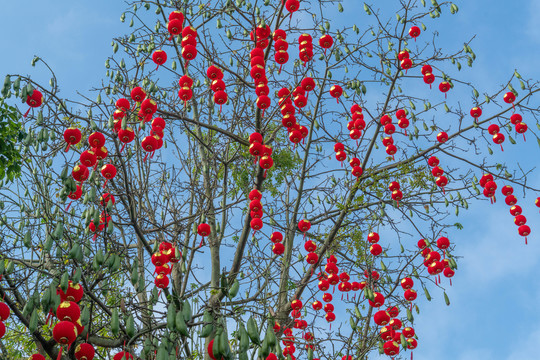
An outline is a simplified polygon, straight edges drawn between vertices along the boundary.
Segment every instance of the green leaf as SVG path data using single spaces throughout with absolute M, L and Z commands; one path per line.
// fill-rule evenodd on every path
M 450 305 L 450 301 L 448 295 L 447 296 L 446 292 L 444 292 L 444 297 L 446 305 L 448 306 Z

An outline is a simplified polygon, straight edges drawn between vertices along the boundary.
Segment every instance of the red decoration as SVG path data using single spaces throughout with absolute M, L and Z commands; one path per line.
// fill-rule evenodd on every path
M 68 321 L 61 321 L 55 325 L 53 329 L 53 337 L 57 343 L 64 345 L 73 343 L 75 340 L 78 334 L 75 326 L 72 322 Z
M 90 344 L 86 343 L 80 343 L 75 349 L 75 354 L 74 354 L 77 360 L 93 360 L 93 359 L 95 355 L 95 351 L 94 347 Z

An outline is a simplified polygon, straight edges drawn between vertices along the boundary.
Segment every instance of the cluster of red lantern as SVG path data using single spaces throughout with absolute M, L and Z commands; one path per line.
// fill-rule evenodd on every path
M 170 281 L 169 280 L 168 275 L 170 275 L 172 271 L 172 265 L 180 261 L 182 255 L 179 249 L 171 243 L 166 241 L 164 241 L 159 244 L 159 251 L 153 254 L 151 258 L 152 263 L 155 267 L 154 273 L 156 276 L 154 282 L 159 289 L 163 289 L 168 287 Z M 170 261 L 171 265 L 168 265 Z
M 510 211 L 511 215 L 514 216 L 514 222 L 517 227 L 518 225 L 518 231 L 519 235 L 525 237 L 525 244 L 527 244 L 527 237 L 531 231 L 530 226 L 526 225 L 527 219 L 522 213 L 522 208 L 518 205 L 516 205 L 517 199 L 513 193 L 513 189 L 511 185 L 506 185 L 501 188 L 501 192 L 505 197 L 505 203 L 510 206 L 511 206 Z M 491 174 L 486 174 L 480 179 L 481 183 L 485 176 L 489 179 L 490 175 L 492 180 Z M 540 207 L 540 197 L 536 201 L 536 205 Z
M 413 64 L 411 58 L 410 60 L 410 55 L 408 51 L 404 50 L 398 54 L 398 59 L 400 62 L 400 67 L 406 71 L 411 68 Z
M 502 144 L 505 140 L 505 136 L 500 131 L 500 127 L 496 124 L 490 124 L 488 128 L 488 133 L 493 136 L 493 142 L 496 144 L 500 144 L 501 150 L 502 151 L 504 151 L 503 148 Z
M 312 40 L 313 42 L 311 35 L 304 33 L 299 36 L 299 57 L 305 67 L 307 63 L 313 59 L 313 45 Z
M 268 46 L 269 42 L 268 38 L 271 34 L 271 29 L 267 26 L 259 26 L 255 29 L 256 43 L 256 47 L 250 52 L 251 62 L 251 69 L 250 74 L 253 79 L 255 84 L 257 97 L 256 104 L 258 109 L 262 110 L 262 117 L 266 109 L 270 107 L 271 101 L 268 96 L 269 92 L 268 81 L 265 68 L 265 56 L 264 49 Z M 252 30 L 252 40 L 255 39 Z
M 364 120 L 364 116 L 362 112 L 362 108 L 357 104 L 353 104 L 351 108 L 351 114 L 352 120 L 348 122 L 347 128 L 349 132 L 350 139 L 357 140 L 362 136 L 362 132 L 365 128 L 366 124 Z M 358 140 L 357 144 L 358 146 Z
M 392 118 L 387 114 L 386 114 L 381 117 L 380 122 L 381 126 L 384 126 L 383 132 L 387 135 L 382 141 L 383 144 L 386 148 L 386 153 L 394 158 L 395 153 L 397 152 L 397 148 L 394 144 L 394 141 L 392 135 L 395 133 L 396 129 L 392 122 Z
M 432 86 L 431 84 L 434 82 L 435 78 L 435 77 L 432 72 L 433 72 L 433 70 L 431 66 L 427 64 L 426 64 L 422 66 L 421 71 L 421 72 L 423 76 L 423 80 L 425 83 L 430 85 L 430 90 Z
M 316 252 L 317 246 L 313 241 L 309 239 L 305 240 L 306 233 L 311 227 L 311 223 L 307 220 L 300 220 L 298 226 L 299 230 L 303 232 L 305 241 L 304 248 L 308 253 L 305 259 L 308 264 L 313 265 L 317 264 L 319 258 Z
M 379 256 L 382 252 L 383 250 L 380 244 L 378 244 L 380 237 L 378 233 L 374 232 L 370 232 L 367 239 L 370 244 L 370 253 L 374 256 Z
M 108 154 L 108 152 L 105 146 L 105 138 L 103 134 L 99 132 L 94 132 L 89 136 L 88 141 L 91 149 L 81 153 L 80 160 L 80 164 L 76 165 L 72 171 L 72 175 L 74 179 L 82 184 L 89 176 L 89 172 L 88 168 L 93 166 L 95 169 L 99 160 L 106 158 Z M 75 128 L 67 128 L 64 133 L 64 138 L 68 144 L 68 147 L 77 144 L 81 138 L 80 130 Z M 101 169 L 102 176 L 106 179 L 103 186 L 105 188 L 108 180 L 114 178 L 116 175 L 116 167 L 112 164 L 106 164 Z
M 104 210 L 100 213 L 100 221 L 98 225 L 95 224 L 93 219 L 89 224 L 88 228 L 89 228 L 90 232 L 94 233 L 93 240 L 94 241 L 98 238 L 99 232 L 103 230 L 109 224 L 111 217 L 106 210 L 109 200 L 113 206 L 115 203 L 115 199 L 113 195 L 109 193 L 104 193 L 100 199 L 100 203 Z
M 396 181 L 394 181 L 389 184 L 389 189 L 391 192 L 391 196 L 394 201 L 396 201 L 398 208 L 399 206 L 399 201 L 401 201 L 403 197 L 403 194 L 401 190 L 400 189 L 400 184 Z
M 523 120 L 521 115 L 516 113 L 514 113 L 510 118 L 511 123 L 515 126 L 515 131 L 518 133 L 523 134 L 523 138 L 525 142 L 525 132 L 528 130 L 528 126 L 521 120 Z
M 383 350 L 386 355 L 393 356 L 397 355 L 400 350 L 401 337 L 402 335 L 407 343 L 407 348 L 411 350 L 415 349 L 417 346 L 417 341 L 414 339 L 415 333 L 414 329 L 410 327 L 404 327 L 401 333 L 400 331 L 403 325 L 402 321 L 398 318 L 399 310 L 395 305 L 385 310 L 380 310 L 375 313 L 373 317 L 375 322 L 378 326 L 382 326 L 379 333 L 381 338 L 385 342 L 383 345 Z
M 283 118 L 282 119 L 282 125 L 288 129 L 289 139 L 295 145 L 304 140 L 309 133 L 307 128 L 298 124 L 295 115 L 296 110 L 295 105 L 302 109 L 307 103 L 307 99 L 305 95 L 306 90 L 301 86 L 295 88 L 292 95 L 288 88 L 283 88 L 278 91 L 279 104 Z M 292 96 L 294 99 L 294 106 L 291 98 Z
M 355 157 L 353 157 L 349 162 L 351 167 L 352 167 L 351 171 L 352 175 L 356 177 L 357 179 L 357 181 L 362 174 L 363 174 L 363 170 L 361 166 L 361 163 L 359 159 Z
M 403 129 L 404 129 L 404 134 L 407 135 L 407 133 L 406 129 L 410 124 L 410 123 L 406 116 L 408 116 L 407 115 L 405 111 L 406 110 L 400 109 L 396 111 L 396 116 L 398 119 L 398 126 Z
M 228 99 L 228 94 L 224 91 L 226 90 L 226 86 L 223 80 L 224 75 L 221 69 L 213 65 L 211 65 L 207 70 L 207 76 L 211 82 L 211 89 L 214 93 L 213 98 L 214 103 L 220 105 L 220 113 L 222 109 L 222 105 L 226 103 Z M 191 84 L 193 83 L 191 80 Z
M 183 29 L 184 21 L 184 15 L 182 12 L 178 11 L 173 11 L 173 12 L 169 14 L 167 27 L 168 31 L 170 34 L 169 40 L 172 40 L 173 36 L 176 36 L 181 34 Z
M 287 51 L 288 49 L 288 43 L 286 40 L 286 32 L 281 29 L 276 29 L 273 34 L 274 47 L 275 53 L 274 58 L 277 64 L 281 64 L 277 74 L 281 74 L 282 66 L 287 63 L 289 59 L 289 55 Z
M 262 197 L 262 193 L 257 189 L 253 189 L 249 194 L 249 198 L 250 202 L 249 206 L 251 219 L 250 224 L 251 228 L 253 229 L 254 233 L 259 230 L 263 227 L 262 216 L 263 218 L 263 207 L 261 201 Z
M 271 147 L 263 144 L 263 136 L 259 133 L 255 132 L 250 135 L 249 141 L 250 143 L 249 151 L 251 155 L 255 156 L 255 163 L 260 155 L 259 166 L 264 169 L 264 174 L 262 175 L 266 178 L 267 170 L 273 167 L 272 151 Z
M 334 150 L 336 154 L 335 156 L 337 160 L 341 162 L 341 166 L 343 167 L 343 161 L 346 160 L 347 156 L 344 146 L 342 143 L 339 142 L 334 145 Z
M 483 195 L 486 197 L 491 199 L 491 203 L 495 203 L 495 197 L 494 199 L 496 188 L 497 190 L 497 184 L 496 184 L 492 175 L 488 173 L 483 175 L 480 180 L 479 183 L 483 188 Z
M 434 156 L 431 156 L 428 160 L 428 164 L 432 169 L 431 173 L 435 180 L 436 185 L 442 189 L 443 193 L 445 192 L 444 188 L 448 183 L 448 179 L 447 177 L 442 174 L 444 174 L 444 170 L 439 166 L 440 162 L 438 158 Z
M 179 97 L 183 102 L 184 100 L 184 106 L 187 106 L 187 101 L 191 100 L 193 93 L 192 88 L 193 84 L 193 80 L 187 75 L 183 75 L 179 80 L 179 88 L 180 86 L 178 93 Z
M 182 29 L 182 39 L 181 43 L 182 49 L 181 55 L 186 62 L 185 67 L 187 69 L 189 62 L 195 59 L 197 55 L 197 48 L 196 50 L 197 42 L 197 31 L 193 26 L 188 26 Z
M 5 335 L 6 329 L 4 322 L 5 321 L 9 318 L 10 314 L 10 310 L 7 304 L 3 302 L 0 302 L 0 339 Z
M 57 289 L 57 293 L 60 297 L 61 302 L 56 310 L 56 316 L 59 321 L 53 328 L 53 337 L 56 342 L 61 345 L 68 345 L 68 349 L 78 336 L 83 332 L 84 328 L 80 320 L 81 312 L 80 308 L 78 304 L 84 295 L 84 290 L 80 284 L 74 284 L 70 280 L 65 293 L 59 286 Z M 84 355 L 89 360 L 93 358 L 95 352 L 93 346 L 89 344 L 80 344 L 75 351 L 81 355 L 80 359 Z M 60 348 L 58 359 L 61 359 L 62 347 Z
M 440 275 L 442 272 L 445 277 L 450 278 L 454 276 L 455 272 L 450 266 L 450 261 L 445 258 L 446 252 L 450 245 L 449 239 L 445 237 L 441 237 L 437 240 L 436 244 L 439 249 L 443 251 L 443 259 L 439 252 L 431 249 L 428 243 L 425 239 L 418 240 L 418 246 L 421 250 L 424 257 L 424 261 L 423 263 L 427 268 L 429 274 L 435 276 L 439 276 L 435 280 L 435 284 L 440 283 Z M 451 279 L 450 282 L 451 285 Z
M 282 244 L 283 239 L 283 235 L 280 232 L 276 231 L 277 232 L 273 232 L 270 238 L 270 239 L 273 244 L 272 248 L 272 252 L 277 255 L 282 255 L 284 252 L 285 248 L 283 242 Z

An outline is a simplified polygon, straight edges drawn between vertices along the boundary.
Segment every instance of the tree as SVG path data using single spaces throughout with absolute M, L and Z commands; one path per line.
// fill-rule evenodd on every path
M 73 346 L 64 347 L 63 358 L 73 358 L 78 344 L 87 340 L 102 358 L 126 350 L 142 358 L 207 357 L 210 343 L 214 354 L 227 358 L 267 357 L 270 352 L 280 356 L 366 358 L 373 350 L 412 345 L 403 332 L 390 342 L 373 322 L 383 323 L 388 305 L 397 307 L 404 326 L 412 326 L 417 305 L 404 299 L 404 288 L 413 279 L 413 290 L 430 298 L 430 291 L 442 291 L 448 283 L 437 271 L 450 276 L 458 268 L 452 238 L 447 246 L 445 237 L 450 227 L 462 227 L 449 218 L 449 207 L 458 214 L 474 199 L 494 198 L 491 187 L 507 185 L 534 192 L 527 164 L 503 163 L 484 152 L 501 154 L 492 124 L 514 144 L 510 124 L 515 122 L 516 131 L 538 115 L 537 99 L 538 83 L 515 73 L 502 87 L 482 98 L 473 85 L 456 77 L 462 63 L 472 65 L 476 56 L 469 42 L 461 49 L 447 52 L 437 47 L 422 19 L 458 12 L 457 6 L 447 2 L 423 6 L 420 2 L 401 3 L 395 15 L 364 5 L 373 25 L 362 28 L 339 23 L 327 15 L 340 6 L 323 0 L 315 13 L 304 0 L 296 12 L 293 0 L 256 2 L 134 3 L 121 18 L 137 28 L 129 35 L 115 39 L 102 88 L 96 90 L 96 100 L 72 101 L 61 97 L 55 77 L 47 87 L 25 76 L 8 74 L 3 91 L 7 100 L 14 95 L 35 108 L 24 121 L 28 133 L 20 147 L 23 158 L 22 178 L 2 188 L 1 294 L 12 312 L 3 350 L 8 358 L 39 352 L 54 359 L 60 350 L 52 334 L 61 297 L 79 283 L 85 291 L 80 306 L 82 331 Z M 93 163 L 88 141 L 101 151 L 100 137 L 103 133 L 108 154 L 85 176 L 79 159 Z M 333 296 L 336 319 L 331 329 L 323 312 L 312 309 L 314 299 L 322 303 L 324 291 Z M 343 281 L 336 292 L 322 290 L 335 271 Z M 160 252 L 175 260 L 170 276 L 157 276 L 155 271 L 167 273 Z M 456 93 L 473 93 L 466 108 L 451 100 Z M 179 36 L 174 18 L 181 15 L 185 16 L 185 33 Z M 419 251 L 416 244 L 420 238 L 431 251 Z M 142 93 L 157 103 L 136 101 Z M 257 46 L 262 49 L 262 60 L 253 49 Z M 287 329 L 295 328 L 293 342 Z M 519 95 L 511 85 L 521 84 Z M 128 106 L 116 101 L 126 97 Z M 516 211 L 516 223 L 524 221 Z M 526 223 L 518 230 L 525 235 Z

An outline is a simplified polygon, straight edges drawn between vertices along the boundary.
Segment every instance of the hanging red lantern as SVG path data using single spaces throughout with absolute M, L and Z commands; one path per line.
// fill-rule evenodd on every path
M 412 67 L 412 60 L 410 58 L 406 58 L 402 60 L 400 64 L 401 68 L 406 70 L 406 71 Z
M 117 171 L 116 167 L 112 164 L 106 164 L 101 168 L 101 172 L 102 176 L 106 179 L 104 184 L 103 187 L 104 188 L 106 187 L 107 181 L 112 179 L 116 176 L 117 172 Z
M 497 133 L 493 135 L 493 142 L 496 144 L 500 144 L 502 152 L 503 150 L 502 144 L 505 140 L 505 138 L 504 134 L 500 133 Z
M 336 317 L 334 313 L 332 312 L 327 312 L 325 316 L 326 321 L 328 322 L 332 322 L 334 321 Z
M 46 359 L 43 355 L 39 354 L 34 354 L 30 356 L 27 360 L 46 360 Z
M 383 346 L 383 350 L 385 354 L 392 357 L 398 354 L 399 354 L 399 346 L 398 342 L 394 341 L 390 340 L 392 341 L 386 341 Z
M 65 140 L 67 144 L 65 151 L 66 153 L 68 151 L 71 145 L 75 145 L 79 143 L 80 141 L 82 136 L 81 131 L 77 128 L 69 127 L 71 128 L 69 128 L 65 130 L 63 135 Z
M 405 327 L 402 332 L 403 336 L 408 339 L 414 337 L 415 333 L 414 329 L 410 327 Z
M 75 326 L 72 322 L 68 321 L 61 321 L 55 325 L 53 329 L 53 337 L 56 342 L 62 345 L 70 344 L 74 342 L 78 334 Z
M 390 316 L 386 311 L 382 310 L 378 310 L 374 315 L 374 321 L 377 325 L 382 326 L 383 326 L 389 323 L 390 319 Z
M 275 243 L 272 248 L 273 253 L 277 255 L 282 255 L 284 252 L 285 248 L 283 244 L 284 243 L 279 242 L 277 243 Z
M 74 355 L 77 360 L 93 360 L 93 359 L 95 355 L 95 350 L 93 346 L 91 344 L 87 343 L 82 343 L 77 345 Z M 36 360 L 38 359 L 34 359 L 32 360 Z
M 311 252 L 307 254 L 306 258 L 306 262 L 312 265 L 316 264 L 318 262 L 318 258 L 319 259 L 317 254 L 313 252 Z
M 501 193 L 505 196 L 512 195 L 513 193 L 513 187 L 509 185 L 506 185 L 501 188 Z
M 395 126 L 391 123 L 384 125 L 384 130 L 385 134 L 390 135 L 394 134 L 396 129 Z
M 430 89 L 431 89 L 431 85 L 435 80 L 435 76 L 431 73 L 427 73 L 423 75 L 423 80 L 425 83 L 430 85 Z
M 170 34 L 169 40 L 170 40 L 175 36 L 182 34 L 183 22 L 178 19 L 173 19 L 168 22 L 167 27 L 168 31 Z
M 91 150 L 87 150 L 83 152 L 82 152 L 80 156 L 80 161 L 83 165 L 87 167 L 91 167 L 95 165 L 97 161 L 97 157 L 93 151 Z
M 387 147 L 393 144 L 394 144 L 394 140 L 393 140 L 392 136 L 387 136 L 389 137 L 384 137 L 382 141 L 383 145 L 383 146 Z
M 403 193 L 398 189 L 393 191 L 391 196 L 393 200 L 394 200 L 399 203 L 400 199 L 401 201 L 403 197 Z
M 311 226 L 311 223 L 307 220 L 303 219 L 299 221 L 298 226 L 299 230 L 304 233 L 310 230 Z
M 442 250 L 446 250 L 450 246 L 450 242 L 448 238 L 444 237 L 440 237 L 437 241 L 437 247 Z
M 34 89 L 31 95 L 28 95 L 27 98 L 26 102 L 30 107 L 24 115 L 25 119 L 26 118 L 31 108 L 33 108 L 40 107 L 43 103 L 43 97 L 42 93 L 38 90 Z
M 404 50 L 403 50 L 398 53 L 398 60 L 401 61 L 405 59 L 411 58 L 410 57 L 410 55 L 408 51 Z
M 330 95 L 335 98 L 336 98 L 337 102 L 338 104 L 339 102 L 339 98 L 342 94 L 343 93 L 343 89 L 338 85 L 333 85 L 330 90 Z
M 101 160 L 107 157 L 108 153 L 108 151 L 106 147 L 104 146 L 100 147 L 93 147 L 92 150 L 95 154 L 97 158 L 97 160 Z
M 445 93 L 445 99 L 447 95 L 446 93 L 450 90 L 451 86 L 448 82 L 444 81 L 439 84 L 439 90 L 444 93 Z
M 87 167 L 84 165 L 80 164 L 75 166 L 72 172 L 72 176 L 76 181 L 83 182 L 88 179 L 89 175 L 89 171 Z
M 262 110 L 262 115 L 264 118 L 264 110 L 268 108 L 271 104 L 271 101 L 269 97 L 264 95 L 263 96 L 259 96 L 256 101 L 256 104 L 258 108 Z
M 184 45 L 182 49 L 181 54 L 184 60 L 186 60 L 186 68 L 190 60 L 191 61 L 195 59 L 197 55 L 197 50 L 195 46 L 191 45 Z
M 143 101 L 146 97 L 146 94 L 144 90 L 140 87 L 135 87 L 131 92 L 130 94 L 132 99 L 136 102 L 139 103 Z
M 261 219 L 259 218 L 255 218 L 251 220 L 250 225 L 254 232 L 259 230 L 263 227 L 263 223 Z
M 160 67 L 159 66 L 164 64 L 167 60 L 167 55 L 165 51 L 161 50 L 156 50 L 152 55 L 152 59 L 155 64 L 157 65 L 156 70 Z
M 283 239 L 283 235 L 279 232 L 273 232 L 270 238 L 270 240 L 274 243 L 280 243 Z
M 333 43 L 333 38 L 328 34 L 321 36 L 321 38 L 319 40 L 319 45 L 323 48 L 325 49 L 325 54 L 326 52 L 326 50 L 332 47 Z
M 413 301 L 417 298 L 417 294 L 415 290 L 411 289 L 407 289 L 404 294 L 404 298 L 408 301 L 412 302 Z
M 437 136 L 437 140 L 439 143 L 443 143 L 447 141 L 448 139 L 449 138 L 447 133 L 445 132 L 440 132 Z
M 407 340 L 407 348 L 411 350 L 415 349 L 417 346 L 417 340 L 413 339 L 415 338 L 410 338 L 408 339 Z
M 504 102 L 509 103 L 509 104 L 514 102 L 516 98 L 515 94 L 512 92 L 507 92 L 503 97 Z
M 423 249 L 427 248 L 428 244 L 428 242 L 424 239 L 420 239 L 417 244 L 418 247 L 423 250 Z
M 516 113 L 514 114 L 512 114 L 510 118 L 510 122 L 514 125 L 515 125 L 522 122 L 523 119 L 521 115 Z
M 124 113 L 131 108 L 131 105 L 128 99 L 124 98 L 119 98 L 115 103 L 115 107 L 123 113 Z
M 429 73 L 431 74 L 433 71 L 432 67 L 430 65 L 426 64 L 422 66 L 421 71 L 422 75 L 427 75 L 425 74 Z
M 105 144 L 105 136 L 100 132 L 94 132 L 89 136 L 88 140 L 90 147 L 95 148 L 100 148 L 104 146 Z
M 384 305 L 385 300 L 384 296 L 380 293 L 378 292 L 374 292 L 374 299 L 372 300 L 368 300 L 370 306 L 375 307 L 377 308 L 382 306 L 383 305 Z
M 133 355 L 126 351 L 122 351 L 113 356 L 113 360 L 133 360 Z
M 435 166 L 434 168 L 433 166 L 432 172 L 431 170 L 433 176 L 436 177 L 440 176 L 444 174 L 444 170 L 440 167 L 439 166 Z
M 522 213 L 522 209 L 519 205 L 515 205 L 511 207 L 510 210 L 511 215 L 516 216 Z
M 305 250 L 309 252 L 313 252 L 315 251 L 317 247 L 315 243 L 313 241 L 309 240 L 305 242 L 304 246 Z
M 268 169 L 272 168 L 273 164 L 273 160 L 272 157 L 268 156 L 262 156 L 259 162 L 259 164 L 261 168 L 265 169 L 263 176 L 264 177 L 266 177 L 267 171 Z
M 411 278 L 407 277 L 401 280 L 401 285 L 404 290 L 408 290 L 412 288 L 414 284 L 414 282 Z
M 226 103 L 228 99 L 228 98 L 227 94 L 223 91 L 217 91 L 214 95 L 213 99 L 216 104 L 220 105 L 220 113 L 222 109 L 222 105 Z
M 368 235 L 367 239 L 370 243 L 374 244 L 378 242 L 380 238 L 378 234 L 379 233 L 374 232 L 370 232 Z M 398 188 L 399 190 L 399 187 Z
M 324 305 L 324 310 L 326 313 L 330 313 L 334 312 L 334 305 L 330 303 L 328 303 Z
M 386 153 L 391 156 L 393 157 L 396 153 L 397 151 L 397 147 L 393 144 L 391 144 L 386 147 Z
M 488 132 L 490 135 L 494 135 L 498 133 L 499 133 L 500 129 L 498 125 L 496 124 L 491 124 L 488 128 Z
M 370 247 L 370 252 L 373 256 L 377 256 L 381 254 L 382 252 L 382 247 L 378 244 L 372 244 Z
M 523 134 L 523 137 L 525 141 L 525 135 L 524 135 L 528 128 L 528 126 L 524 123 L 522 122 L 515 125 L 515 131 L 518 133 Z
M 420 28 L 416 26 L 412 26 L 409 31 L 409 35 L 416 40 L 416 38 L 420 35 L 421 31 Z
M 478 119 L 482 114 L 482 110 L 478 107 L 474 107 L 470 110 L 470 114 L 475 120 L 476 123 Z
M 75 302 L 71 301 L 62 301 L 58 306 L 56 311 L 56 315 L 60 321 L 66 321 L 75 322 L 79 319 L 81 315 L 81 311 L 79 306 Z
M 381 117 L 380 122 L 382 126 L 386 126 L 387 124 L 391 124 L 392 120 L 392 118 L 388 115 L 386 114 Z
M 57 294 L 59 295 L 62 302 L 67 301 L 72 301 L 76 303 L 77 303 L 82 299 L 84 292 L 83 287 L 79 284 L 75 284 L 70 280 L 68 283 L 68 287 L 66 291 L 66 293 L 65 294 L 59 286 L 57 289 Z
M 354 166 L 351 171 L 352 175 L 358 178 L 363 174 L 363 169 L 359 166 Z
M 9 318 L 10 314 L 10 309 L 6 303 L 2 302 L 0 302 L 0 322 L 4 322 L 5 321 Z
M 169 284 L 169 279 L 166 275 L 160 274 L 155 278 L 155 280 L 154 282 L 156 287 L 162 289 L 167 288 Z
M 157 110 L 157 104 L 153 99 L 147 98 L 146 99 L 142 101 L 141 105 L 140 112 L 148 116 L 149 115 L 153 115 Z M 150 121 L 150 119 L 149 118 L 146 122 Z

